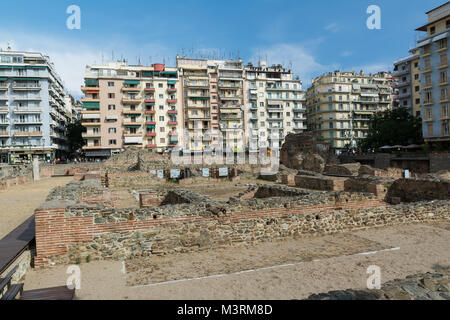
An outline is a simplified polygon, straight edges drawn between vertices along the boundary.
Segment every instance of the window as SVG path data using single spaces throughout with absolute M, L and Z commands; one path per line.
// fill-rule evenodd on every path
M 428 75 L 425 77 L 426 81 L 426 87 L 430 87 L 432 86 L 431 79 L 431 75 Z
M 448 48 L 447 47 L 447 39 L 445 38 L 446 39 L 441 39 L 439 42 L 440 49 Z
M 108 87 L 114 87 L 115 83 L 113 82 L 108 82 Z
M 265 127 L 265 122 L 260 122 L 260 126 L 263 127 Z
M 109 141 L 109 145 L 116 145 L 117 143 L 118 142 L 114 139 L 110 140 Z
M 265 113 L 266 112 L 260 112 L 260 116 L 263 117 L 264 117 Z
M 436 28 L 437 27 L 434 26 L 430 27 L 430 33 L 431 35 L 435 34 L 436 30 Z
M 160 121 L 164 121 L 164 116 L 160 116 L 159 119 Z
M 441 66 L 443 66 L 447 65 L 447 54 L 444 54 L 440 56 Z
M 426 59 L 428 60 L 425 60 L 425 70 L 429 70 L 431 68 L 431 64 L 430 59 Z
M 113 99 L 115 98 L 115 94 L 113 93 L 109 93 L 108 96 L 108 98 Z
M 163 143 L 165 143 L 165 138 L 160 138 L 160 142 Z
M 115 110 L 116 109 L 114 104 L 112 105 L 108 105 L 108 110 Z
M 165 127 L 160 127 L 160 132 L 165 132 Z
M 447 82 L 448 80 L 448 75 L 447 71 L 442 71 L 444 72 L 440 72 L 440 83 L 442 84 Z
M 164 106 L 162 105 L 160 105 L 159 108 L 159 110 L 164 110 Z
M 447 20 L 446 23 L 446 29 L 449 29 L 450 27 L 450 20 Z
M 160 99 L 163 99 L 164 97 L 163 93 L 162 95 L 161 93 L 159 96 Z
M 159 88 L 163 88 L 163 84 L 161 83 L 159 83 L 158 86 Z
M 446 121 L 442 123 L 442 132 L 441 132 L 443 136 L 448 136 L 449 134 L 449 123 Z
M 433 135 L 433 124 L 428 124 L 427 127 L 427 135 L 428 137 L 432 137 Z
M 107 131 L 111 134 L 115 134 L 116 132 L 116 128 L 109 128 L 109 131 Z

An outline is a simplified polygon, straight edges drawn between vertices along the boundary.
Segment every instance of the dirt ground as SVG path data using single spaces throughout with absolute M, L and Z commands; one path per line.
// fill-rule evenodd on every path
M 334 236 L 317 237 L 266 243 L 250 247 L 234 247 L 218 250 L 123 261 L 98 261 L 81 264 L 81 287 L 76 294 L 78 299 L 165 299 L 174 300 L 181 299 L 194 300 L 211 299 L 215 300 L 232 299 L 303 299 L 314 293 L 327 292 L 331 290 L 360 289 L 364 288 L 368 277 L 367 268 L 371 265 L 378 265 L 381 269 L 382 283 L 417 273 L 432 272 L 439 266 L 450 266 L 450 221 L 437 222 L 439 223 L 409 225 L 372 229 Z M 67 266 L 56 266 L 45 270 L 32 270 L 27 273 L 25 280 L 25 290 L 62 285 L 66 285 L 67 273 Z M 179 280 L 171 282 L 161 281 Z
M 38 181 L 10 187 L 8 190 L 0 191 L 0 239 L 10 232 L 33 214 L 35 209 L 44 202 L 51 189 L 55 187 L 64 185 L 71 181 L 73 177 L 57 177 L 53 178 L 48 178 Z

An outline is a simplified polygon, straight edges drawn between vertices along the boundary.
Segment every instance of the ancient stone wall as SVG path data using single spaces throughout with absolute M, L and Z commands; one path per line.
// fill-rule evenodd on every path
M 431 154 L 430 157 L 430 172 L 433 173 L 446 170 L 446 171 L 450 171 L 450 153 L 444 153 L 442 154 Z
M 448 181 L 416 179 L 397 179 L 392 185 L 389 189 L 387 196 L 388 199 L 396 198 L 400 198 L 403 202 L 414 202 L 426 200 L 450 200 L 450 182 Z
M 420 202 L 393 206 L 376 200 L 320 203 L 299 206 L 284 206 L 280 208 L 266 207 L 256 210 L 240 209 L 238 204 L 234 207 L 235 211 L 229 211 L 224 215 L 219 216 L 206 212 L 198 207 L 194 208 L 196 214 L 173 216 L 158 216 L 155 209 L 138 209 L 114 210 L 102 208 L 56 207 L 58 203 L 50 203 L 36 210 L 36 240 L 37 256 L 35 260 L 36 266 L 44 266 L 51 262 L 62 263 L 72 263 L 88 256 L 92 259 L 122 259 L 144 255 L 186 252 L 202 249 L 212 249 L 237 243 L 253 243 L 261 241 L 271 241 L 284 238 L 320 234 L 329 234 L 373 227 L 438 220 L 450 218 L 450 201 Z M 173 212 L 183 208 L 167 206 Z

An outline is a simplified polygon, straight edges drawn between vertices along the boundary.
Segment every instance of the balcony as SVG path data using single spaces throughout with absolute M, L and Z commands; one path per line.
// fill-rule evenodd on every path
M 125 115 L 141 115 L 142 111 L 143 110 L 124 110 L 121 112 Z
M 176 93 L 177 91 L 177 89 L 173 88 L 168 88 L 167 91 L 169 93 Z
M 24 137 L 22 136 L 43 136 L 43 133 L 42 132 L 34 131 L 35 132 L 29 131 L 31 132 L 16 132 L 15 131 L 14 136 Z
M 101 126 L 101 123 L 99 122 L 82 122 L 82 126 L 86 127 L 91 126 Z
M 5 82 L 1 82 L 3 83 L 0 83 L 0 90 L 8 90 L 9 86 L 9 84 Z
M 141 99 L 133 98 L 122 98 L 122 104 L 127 105 L 137 105 L 141 103 Z
M 121 91 L 126 92 L 140 92 L 141 89 L 138 87 L 123 87 L 122 86 Z
M 172 131 L 171 133 L 170 131 L 168 135 L 171 136 L 178 136 L 178 132 L 174 132 Z
M 10 133 L 5 131 L 0 131 L 0 137 L 9 137 L 10 135 Z
M 146 125 L 154 125 L 152 126 L 156 125 L 156 122 L 154 121 L 148 121 L 147 120 Z
M 155 99 L 146 99 L 143 101 L 147 104 L 155 104 Z
M 34 125 L 41 124 L 44 122 L 40 119 L 38 120 L 30 121 L 14 120 L 14 124 L 17 125 Z
M 155 88 L 145 88 L 144 91 L 147 92 L 155 92 Z
M 99 139 L 101 138 L 101 134 L 99 133 L 83 133 L 82 135 L 83 139 L 94 139 L 98 138 Z M 52 134 L 54 134 L 53 132 Z
M 176 121 L 169 121 L 168 124 L 170 126 L 174 126 L 178 125 L 178 122 Z
M 146 137 L 156 137 L 157 133 L 156 135 L 156 132 L 149 132 L 151 133 L 146 133 Z
M 146 147 L 148 149 L 153 149 L 157 148 L 157 145 L 155 144 L 147 144 Z
M 43 99 L 39 96 L 15 96 L 13 99 L 16 101 L 40 101 Z
M 178 114 L 178 111 L 176 110 L 170 110 L 169 109 L 168 114 L 173 114 L 174 115 Z
M 18 83 L 14 82 L 12 87 L 14 91 L 37 91 L 41 90 L 41 85 L 22 83 Z
M 177 103 L 178 100 L 176 99 L 167 99 L 167 103 L 172 104 L 173 103 Z
M 145 110 L 145 114 L 156 114 L 156 111 L 154 110 Z
M 31 108 L 15 107 L 14 109 L 14 113 L 17 114 L 32 114 L 41 113 L 44 111 L 40 108 Z

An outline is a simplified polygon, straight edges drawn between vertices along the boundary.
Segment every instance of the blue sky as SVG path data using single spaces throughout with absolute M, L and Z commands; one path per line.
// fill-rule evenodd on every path
M 434 0 L 345 0 L 341 1 L 321 0 L 183 0 L 162 1 L 158 0 L 98 0 L 94 1 L 76 0 L 39 0 L 16 0 L 3 3 L 0 13 L 0 48 L 5 49 L 8 42 L 16 50 L 27 50 L 42 51 L 50 56 L 70 91 L 78 97 L 85 65 L 110 61 L 113 54 L 115 59 L 125 57 L 131 65 L 140 62 L 146 64 L 165 61 L 169 65 L 175 65 L 175 54 L 211 54 L 226 58 L 239 56 L 246 62 L 267 58 L 269 64 L 282 63 L 290 67 L 301 77 L 306 87 L 312 78 L 326 72 L 338 69 L 371 72 L 392 69 L 392 62 L 407 55 L 418 36 L 415 29 L 426 22 L 425 12 L 446 2 Z M 382 30 L 370 30 L 366 28 L 367 7 L 372 4 L 380 6 Z M 66 29 L 67 7 L 74 4 L 81 8 L 81 30 L 70 30 Z

